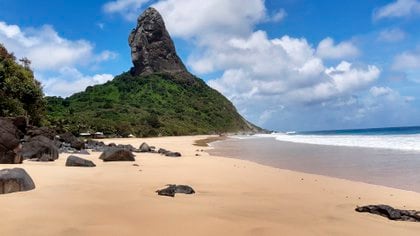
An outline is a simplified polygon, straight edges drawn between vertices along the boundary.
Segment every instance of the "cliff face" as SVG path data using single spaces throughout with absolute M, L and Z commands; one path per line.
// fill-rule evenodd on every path
M 183 63 L 176 53 L 174 44 L 166 28 L 162 17 L 158 11 L 153 8 L 148 8 L 144 13 L 139 16 L 136 28 L 134 28 L 129 36 L 128 40 L 131 51 L 131 57 L 134 66 L 131 71 L 133 75 L 147 75 L 159 72 L 170 73 L 188 73 Z

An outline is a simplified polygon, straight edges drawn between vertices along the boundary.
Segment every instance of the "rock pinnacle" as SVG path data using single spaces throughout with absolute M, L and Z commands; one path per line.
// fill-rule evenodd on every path
M 135 75 L 146 75 L 159 72 L 170 73 L 181 73 L 186 72 L 188 73 L 183 63 L 176 53 L 174 44 L 165 26 L 164 20 L 158 11 L 153 8 L 149 8 L 141 14 L 138 19 L 136 28 L 133 29 L 128 39 L 129 45 L 131 49 L 131 56 L 134 67 L 131 69 L 131 73 Z

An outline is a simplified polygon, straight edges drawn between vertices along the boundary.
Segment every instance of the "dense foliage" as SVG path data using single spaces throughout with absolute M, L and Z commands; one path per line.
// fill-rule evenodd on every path
M 99 131 L 109 134 L 115 134 L 123 136 L 130 134 L 138 136 L 177 135 L 230 132 L 249 129 L 248 125 L 238 113 L 230 101 L 215 90 L 209 87 L 201 79 L 165 74 L 155 74 L 147 76 L 133 76 L 129 73 L 124 73 L 113 80 L 101 85 L 91 86 L 82 92 L 65 99 L 57 97 L 47 97 L 48 105 L 48 119 L 51 125 L 61 131 L 69 131 L 74 133 Z
M 45 101 L 40 83 L 34 79 L 34 75 L 29 66 L 31 62 L 25 58 L 21 59 L 22 65 L 17 62 L 15 57 L 13 54 L 8 52 L 4 46 L 0 44 L 0 116 L 28 116 L 30 122 L 37 125 L 40 124 L 45 114 Z

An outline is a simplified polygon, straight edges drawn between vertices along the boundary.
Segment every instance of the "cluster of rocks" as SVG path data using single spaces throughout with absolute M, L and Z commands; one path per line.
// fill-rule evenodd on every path
M 367 205 L 369 206 L 365 206 L 357 207 L 355 210 L 358 212 L 365 212 L 382 216 L 387 218 L 391 220 L 399 221 L 420 222 L 420 211 L 410 210 L 404 210 L 396 209 L 390 206 L 386 205 Z
M 58 159 L 59 151 L 54 140 L 54 132 L 47 128 L 40 128 L 29 126 L 27 125 L 26 118 L 22 117 L 15 118 L 0 118 L 0 164 L 20 164 L 23 160 L 28 159 L 40 161 L 52 161 Z
M 98 152 L 102 152 L 99 158 L 105 162 L 116 161 L 135 161 L 135 157 L 133 153 L 158 153 L 172 157 L 180 157 L 181 153 L 169 151 L 161 148 L 155 152 L 156 147 L 143 143 L 137 148 L 131 145 L 118 145 L 113 143 L 106 145 L 104 142 L 92 140 L 82 141 L 71 133 L 56 134 L 54 130 L 44 127 L 36 127 L 28 125 L 26 118 L 22 117 L 8 118 L 0 117 L 0 164 L 20 164 L 23 160 L 42 161 L 54 161 L 59 158 L 59 153 L 84 154 L 89 154 L 88 149 Z M 0 171 L 0 194 L 21 191 L 27 191 L 36 187 L 29 175 L 21 168 L 5 169 Z M 96 167 L 95 163 L 90 160 L 84 159 L 74 155 L 70 155 L 67 159 L 65 165 L 71 167 Z M 181 184 L 175 188 L 174 192 L 185 192 Z M 171 185 L 168 190 L 162 191 L 170 193 L 173 186 Z

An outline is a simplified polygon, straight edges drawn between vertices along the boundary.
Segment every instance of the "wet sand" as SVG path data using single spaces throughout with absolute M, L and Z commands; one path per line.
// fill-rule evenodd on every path
M 385 149 L 380 149 L 353 147 L 348 147 L 317 145 L 279 141 L 271 138 L 245 139 L 239 139 L 234 138 L 221 142 L 217 142 L 212 144 L 215 148 L 209 152 L 213 155 L 226 156 L 240 159 L 253 161 L 262 164 L 280 168 L 340 178 L 408 190 L 420 192 L 420 152 Z
M 322 176 L 278 169 L 242 160 L 213 156 L 201 151 L 211 147 L 197 147 L 193 145 L 196 140 L 206 138 L 202 136 L 194 137 L 169 137 L 149 139 L 124 139 L 105 140 L 113 143 L 139 145 L 144 141 L 151 145 L 181 152 L 183 156 L 179 158 L 164 157 L 157 154 L 137 154 L 135 163 L 140 166 L 133 166 L 134 162 L 106 163 L 98 160 L 99 152 L 83 157 L 93 160 L 98 166 L 93 168 L 64 167 L 67 155 L 61 155 L 59 160 L 50 163 L 26 162 L 21 165 L 2 165 L 1 168 L 23 167 L 31 175 L 37 187 L 32 191 L 0 195 L 0 212 L 2 216 L 0 223 L 0 235 L 38 236 L 59 235 L 205 235 L 370 235 L 418 235 L 420 231 L 420 223 L 394 222 L 378 216 L 358 213 L 353 210 L 358 205 L 383 203 L 406 209 L 420 209 L 420 194 L 396 189 Z M 186 184 L 192 186 L 197 192 L 193 195 L 178 194 L 175 198 L 158 196 L 154 191 L 166 184 Z

